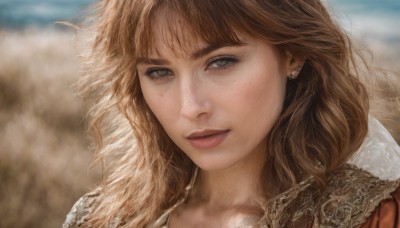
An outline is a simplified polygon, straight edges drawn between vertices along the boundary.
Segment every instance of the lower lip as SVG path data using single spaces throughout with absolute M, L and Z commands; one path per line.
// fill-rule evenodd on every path
M 198 149 L 202 149 L 202 150 L 206 149 L 210 149 L 215 147 L 222 143 L 226 137 L 228 135 L 229 131 L 225 131 L 223 132 L 206 137 L 202 138 L 194 138 L 188 139 L 190 143 L 194 148 Z

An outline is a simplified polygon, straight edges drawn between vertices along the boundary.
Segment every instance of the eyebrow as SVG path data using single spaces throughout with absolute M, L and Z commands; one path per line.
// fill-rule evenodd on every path
M 167 65 L 171 63 L 169 61 L 164 59 L 160 59 L 146 58 L 141 57 L 137 59 L 136 64 L 136 65 L 140 64 L 155 65 Z
M 218 49 L 225 47 L 234 47 L 246 45 L 246 43 L 222 43 L 218 44 L 211 44 L 193 53 L 190 58 L 195 60 L 205 56 L 210 53 Z M 165 59 L 162 59 L 146 58 L 141 57 L 137 59 L 136 63 L 138 64 L 157 65 L 167 65 L 171 63 L 169 61 Z
M 242 46 L 246 44 L 244 43 L 221 43 L 219 44 L 212 44 L 206 47 L 199 50 L 192 54 L 191 59 L 198 59 L 205 56 L 210 53 L 218 49 L 225 47 L 233 47 Z

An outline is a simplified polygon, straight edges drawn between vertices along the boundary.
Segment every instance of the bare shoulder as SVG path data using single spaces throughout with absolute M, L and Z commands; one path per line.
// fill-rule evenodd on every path
M 87 222 L 87 217 L 94 209 L 96 205 L 100 200 L 101 196 L 100 195 L 101 190 L 102 189 L 98 188 L 93 191 L 88 193 L 83 196 L 75 203 L 70 211 L 67 215 L 65 222 L 63 223 L 62 228 L 68 228 L 83 227 L 83 226 L 86 220 Z

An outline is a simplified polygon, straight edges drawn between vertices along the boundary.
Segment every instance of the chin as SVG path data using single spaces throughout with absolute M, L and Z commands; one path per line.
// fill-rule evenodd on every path
M 205 159 L 199 160 L 201 159 L 192 160 L 201 170 L 208 171 L 215 171 L 224 170 L 229 168 L 233 166 L 239 162 L 225 159 L 221 159 L 209 158 L 210 159 Z

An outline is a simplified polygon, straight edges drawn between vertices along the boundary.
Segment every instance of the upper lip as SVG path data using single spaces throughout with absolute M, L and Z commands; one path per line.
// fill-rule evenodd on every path
M 203 137 L 219 134 L 224 133 L 230 131 L 228 130 L 219 130 L 207 129 L 206 130 L 194 131 L 185 138 L 192 139 Z

